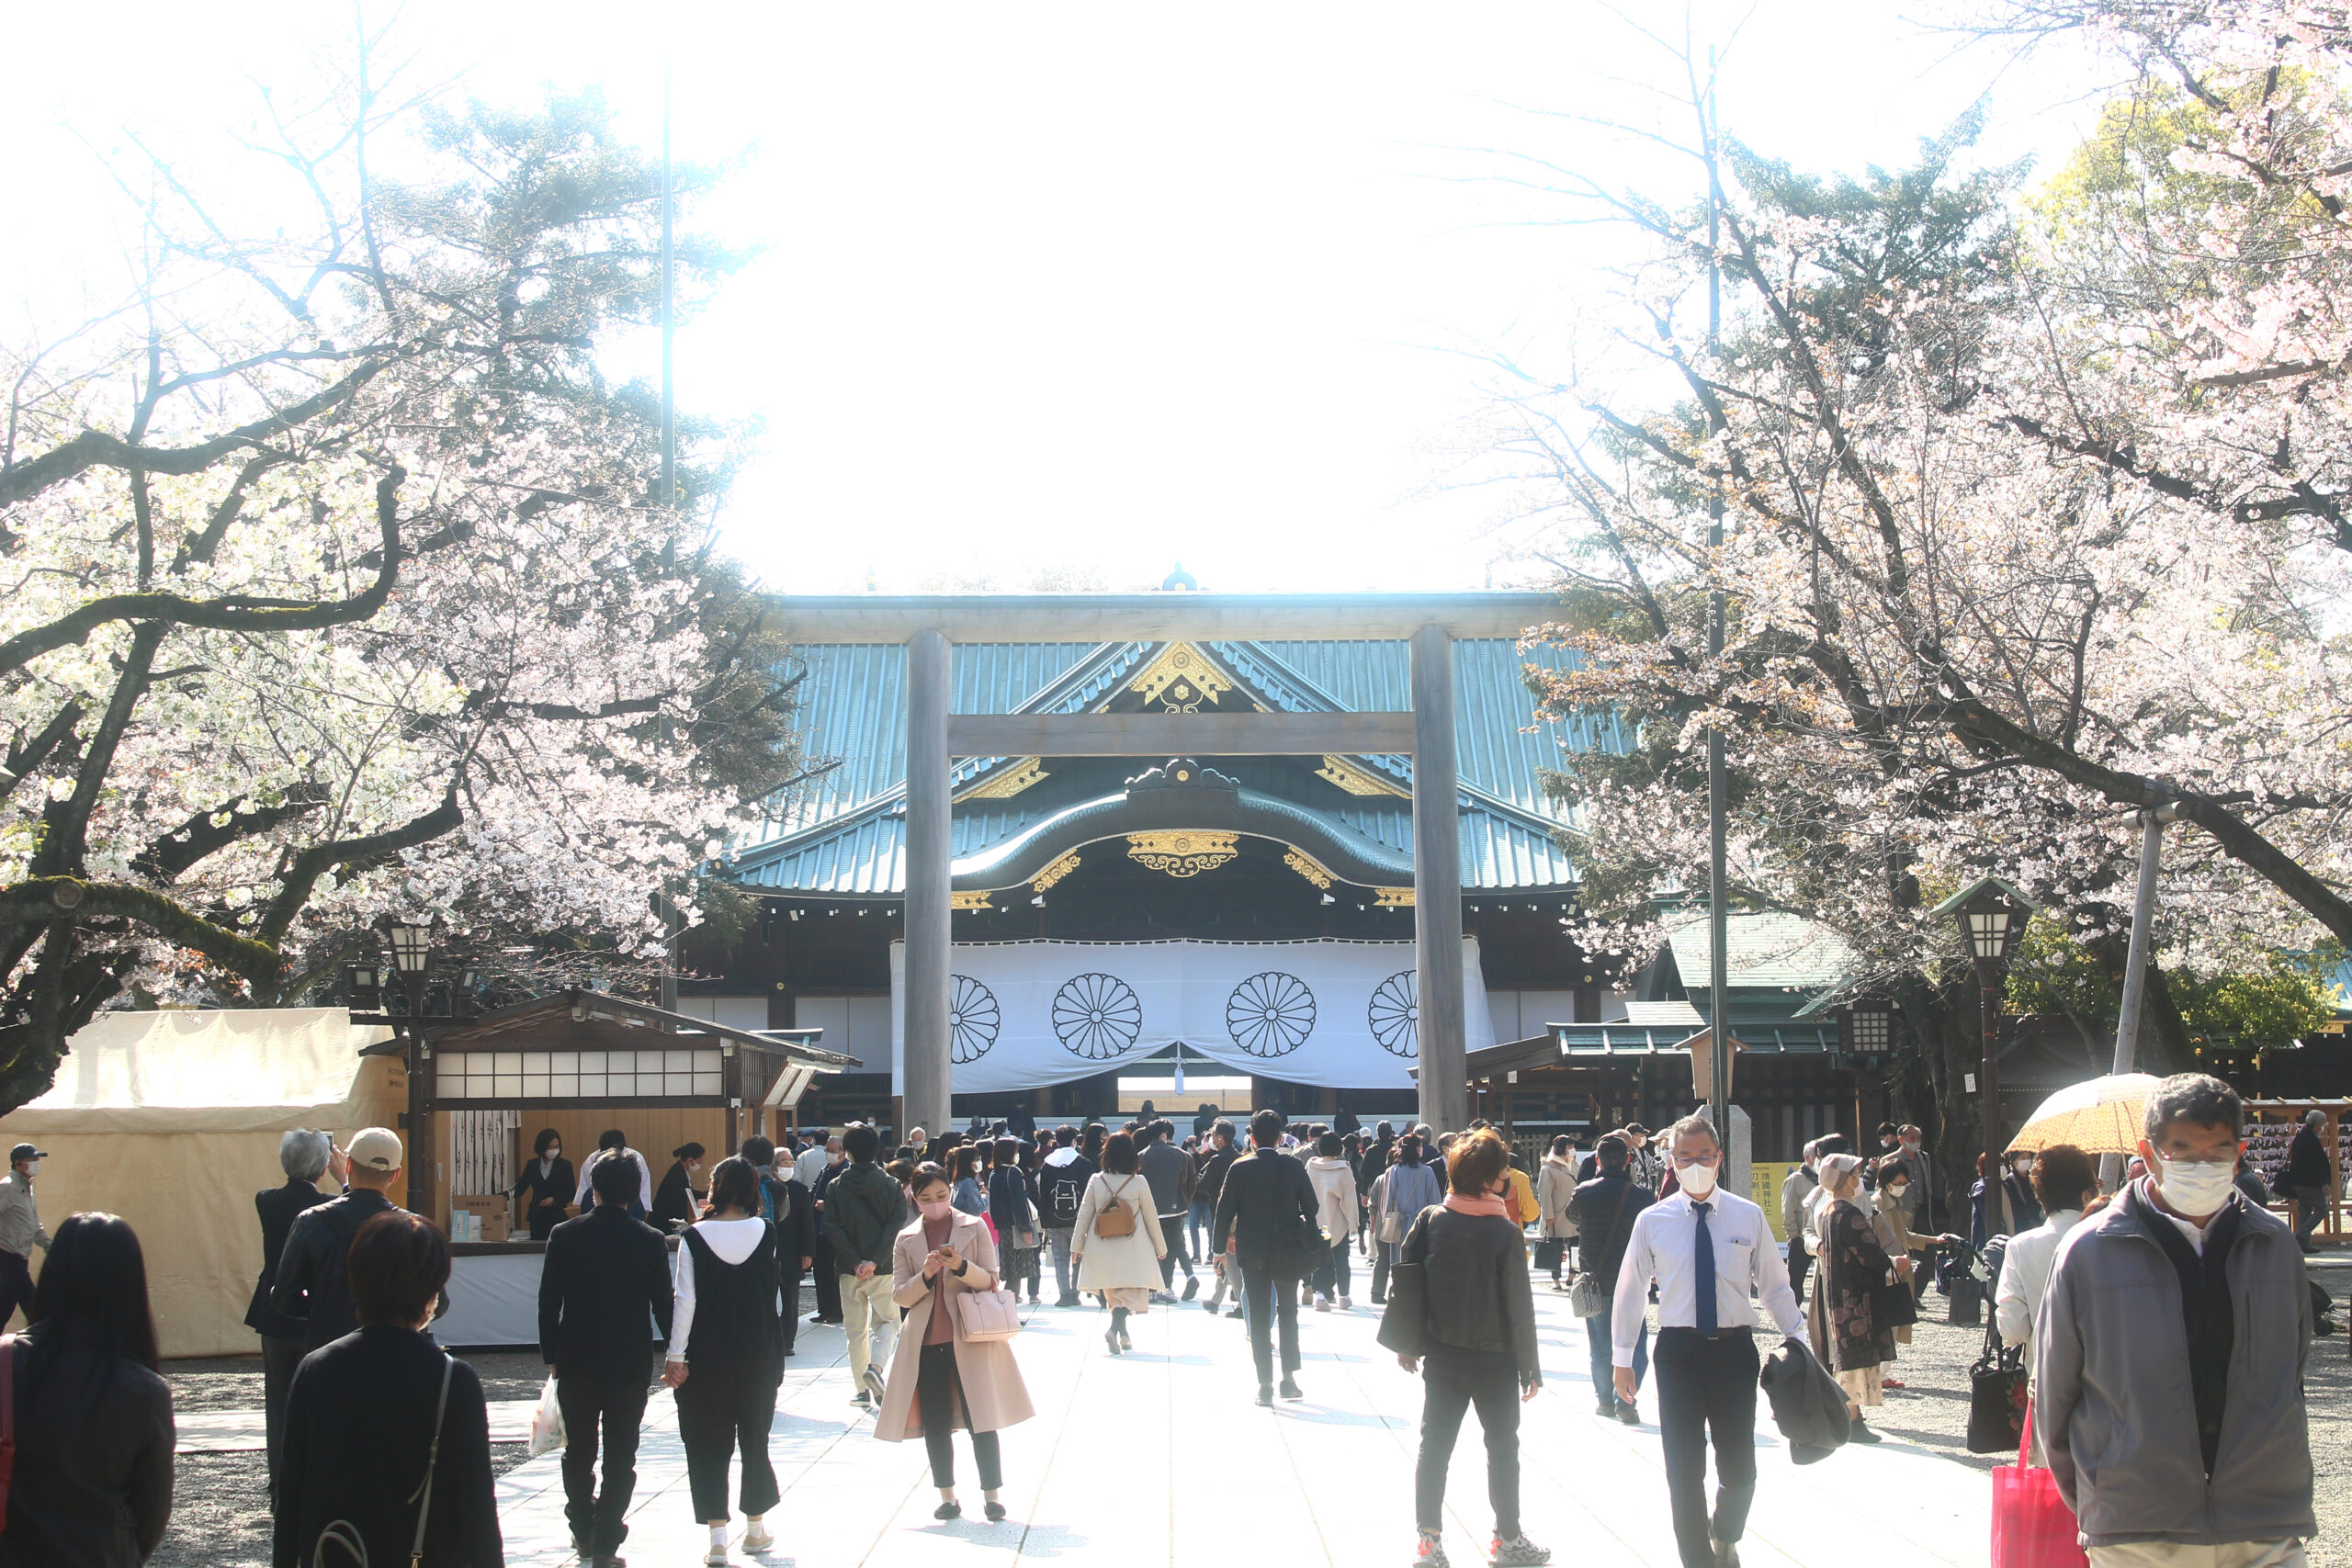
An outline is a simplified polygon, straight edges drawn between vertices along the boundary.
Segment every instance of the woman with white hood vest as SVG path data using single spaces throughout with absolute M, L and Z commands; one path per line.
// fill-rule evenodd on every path
M 1330 1312 L 1335 1299 L 1340 1311 L 1352 1309 L 1349 1254 L 1355 1232 L 1359 1204 L 1354 1169 L 1343 1154 L 1344 1139 L 1337 1133 L 1324 1133 L 1317 1141 L 1317 1154 L 1305 1162 L 1318 1201 L 1317 1218 L 1328 1250 L 1324 1260 L 1316 1267 L 1312 1278 L 1315 1311 Z

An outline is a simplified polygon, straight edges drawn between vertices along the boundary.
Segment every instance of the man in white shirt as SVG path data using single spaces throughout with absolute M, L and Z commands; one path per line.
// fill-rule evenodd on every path
M 829 1166 L 838 1165 L 844 1156 L 840 1137 L 832 1134 L 820 1144 L 814 1141 L 796 1157 L 793 1178 L 813 1193 L 819 1179 Z
M 1659 1331 L 1651 1351 L 1672 1516 L 1683 1568 L 1735 1568 L 1757 1477 L 1754 1443 L 1759 1369 L 1751 1289 L 1783 1336 L 1802 1335 L 1802 1319 L 1782 1258 L 1758 1205 L 1718 1188 L 1723 1155 L 1714 1129 L 1702 1114 L 1677 1122 L 1663 1139 L 1679 1190 L 1644 1210 L 1634 1220 L 1612 1305 L 1614 1378 L 1619 1399 L 1634 1400 L 1634 1353 L 1650 1282 L 1657 1282 Z M 1711 1520 L 1704 1493 L 1706 1448 L 1712 1433 L 1719 1487 Z
M 609 1158 L 619 1157 L 633 1159 L 637 1164 L 639 1181 L 639 1197 L 637 1204 L 629 1209 L 630 1218 L 645 1221 L 651 1208 L 652 1193 L 649 1163 L 642 1155 L 628 1146 L 625 1134 L 620 1130 L 611 1129 L 600 1134 L 598 1150 L 581 1164 L 575 1203 L 583 1215 L 593 1208 L 593 1174 L 597 1166 Z

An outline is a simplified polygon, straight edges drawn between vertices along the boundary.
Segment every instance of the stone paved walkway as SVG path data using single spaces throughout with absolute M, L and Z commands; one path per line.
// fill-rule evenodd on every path
M 1102 1346 L 1103 1314 L 1043 1308 L 1015 1344 L 1038 1416 L 1002 1437 L 1009 1520 L 985 1524 L 967 1440 L 956 1439 L 963 1520 L 937 1522 L 922 1444 L 885 1445 L 853 1410 L 840 1331 L 803 1325 L 774 1426 L 773 1452 L 785 1500 L 770 1517 L 778 1546 L 755 1561 L 775 1568 L 1070 1562 L 1198 1565 L 1241 1551 L 1289 1564 L 1408 1563 L 1419 1388 L 1373 1340 L 1377 1318 L 1361 1301 L 1353 1314 L 1303 1313 L 1305 1402 L 1259 1411 L 1241 1325 L 1192 1307 L 1159 1308 L 1133 1324 L 1134 1354 L 1113 1359 Z M 1988 1561 L 1987 1483 L 1983 1474 L 1894 1441 L 1798 1469 L 1759 1408 L 1759 1492 L 1742 1554 L 1748 1568 L 1848 1568 L 1870 1561 L 1981 1565 Z M 1639 1429 L 1593 1416 L 1583 1328 L 1562 1298 L 1538 1289 L 1546 1390 L 1523 1414 L 1524 1529 L 1573 1566 L 1676 1563 L 1652 1399 L 1645 1388 Z M 693 1518 L 672 1397 L 658 1390 L 649 1407 L 627 1556 L 637 1568 L 699 1563 L 707 1533 Z M 552 1453 L 512 1470 L 499 1484 L 509 1564 L 571 1564 L 558 1460 Z M 1456 1450 L 1445 1543 L 1456 1565 L 1483 1564 L 1490 1526 L 1475 1414 Z

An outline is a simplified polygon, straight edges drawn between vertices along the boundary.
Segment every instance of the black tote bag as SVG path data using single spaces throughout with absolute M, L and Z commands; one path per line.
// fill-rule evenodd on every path
M 2007 1348 L 1999 1344 L 1996 1324 L 1988 1313 L 1984 1347 L 1970 1373 L 1970 1407 L 1966 1436 L 1967 1450 L 1977 1454 L 2014 1451 L 2021 1441 L 2028 1399 L 2029 1375 L 2023 1364 L 2023 1348 Z

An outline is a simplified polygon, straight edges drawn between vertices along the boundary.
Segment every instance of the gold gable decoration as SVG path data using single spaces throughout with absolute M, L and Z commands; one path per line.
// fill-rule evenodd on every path
M 1413 908 L 1415 903 L 1414 890 L 1410 887 L 1375 887 L 1375 907 L 1388 908 Z
M 1042 758 L 1031 757 L 1020 760 L 995 776 L 968 789 L 956 798 L 959 802 L 976 799 L 1002 799 L 1013 796 L 1051 775 L 1041 765 Z
M 1352 795 L 1390 795 L 1409 798 L 1409 792 L 1337 756 L 1327 754 L 1321 758 L 1323 765 L 1316 770 L 1317 775 Z
M 1080 854 L 1075 850 L 1060 857 L 1032 878 L 1031 886 L 1036 893 L 1043 894 L 1078 869 L 1080 863 Z
M 951 891 L 951 910 L 979 910 L 990 908 L 989 900 L 991 896 L 989 891 Z
M 1214 869 L 1235 858 L 1238 834 L 1182 830 L 1128 833 L 1128 856 L 1148 869 L 1159 871 L 1182 879 Z
M 1332 886 L 1335 880 L 1334 874 L 1301 851 L 1294 847 L 1283 856 L 1285 864 L 1319 889 L 1328 889 Z
M 1168 711 L 1195 713 L 1204 700 L 1216 704 L 1223 694 L 1235 690 L 1233 684 L 1193 644 L 1179 642 L 1170 644 L 1130 684 L 1130 689 L 1139 693 L 1147 704 L 1160 702 Z

